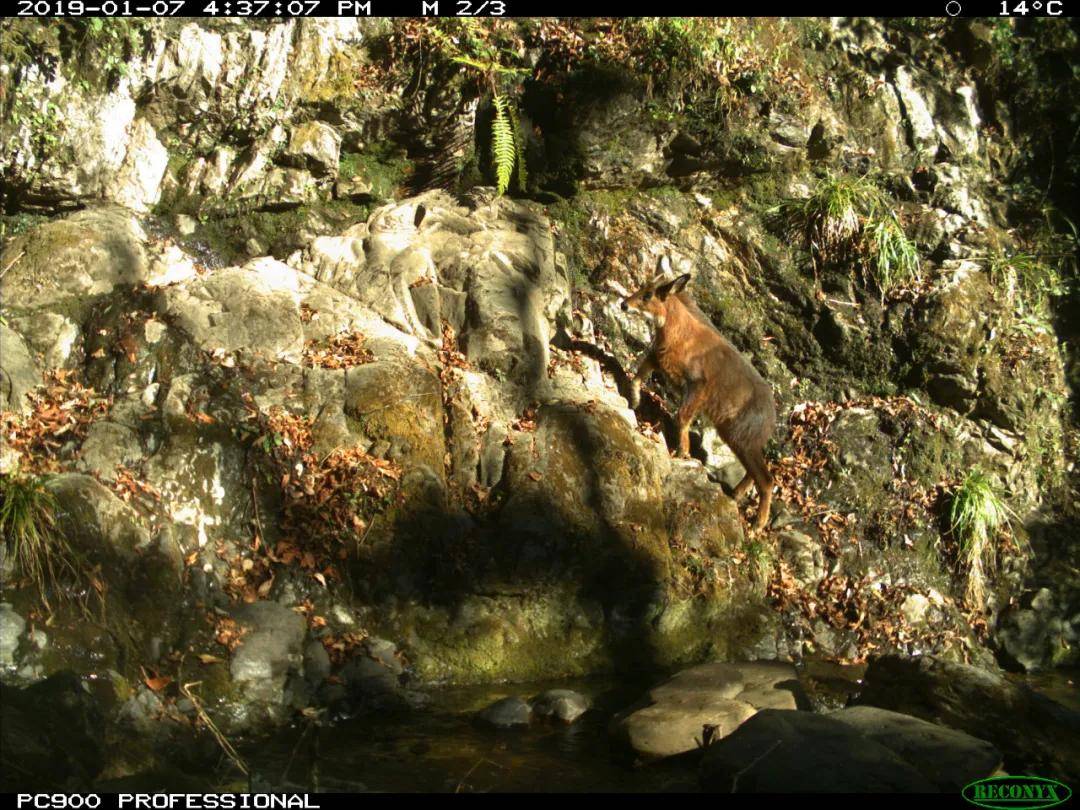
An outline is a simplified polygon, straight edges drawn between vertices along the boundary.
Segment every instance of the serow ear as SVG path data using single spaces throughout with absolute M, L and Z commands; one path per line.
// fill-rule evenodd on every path
M 656 294 L 661 300 L 665 300 L 669 295 L 679 293 L 686 285 L 690 279 L 690 274 L 684 274 L 656 288 Z

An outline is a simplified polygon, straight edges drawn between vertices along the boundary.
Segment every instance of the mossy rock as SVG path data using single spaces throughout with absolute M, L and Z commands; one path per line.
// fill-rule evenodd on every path
M 96 302 L 120 288 L 137 286 L 143 282 L 147 271 L 144 231 L 132 213 L 118 206 L 101 206 L 83 210 L 64 218 L 43 223 L 16 237 L 7 245 L 0 259 L 0 266 L 9 268 L 0 281 L 0 295 L 8 312 L 15 315 L 46 311 L 61 314 L 81 324 Z
M 442 384 L 431 370 L 416 362 L 401 359 L 369 363 L 351 368 L 346 374 L 344 410 L 351 427 L 376 443 L 386 442 L 388 457 L 406 469 L 424 467 L 442 480 L 446 448 L 443 425 Z

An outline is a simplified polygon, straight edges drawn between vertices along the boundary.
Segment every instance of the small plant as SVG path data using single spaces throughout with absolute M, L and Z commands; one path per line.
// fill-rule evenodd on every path
M 864 229 L 865 250 L 872 257 L 869 267 L 875 283 L 884 298 L 886 292 L 898 284 L 909 283 L 918 279 L 920 270 L 920 261 L 915 243 L 907 237 L 895 215 L 890 212 L 879 219 L 869 222 Z
M 523 140 L 520 134 L 515 108 L 511 100 L 504 96 L 496 94 L 493 98 L 494 116 L 492 126 L 492 158 L 496 173 L 497 191 L 500 196 L 507 191 L 514 176 L 515 165 L 517 168 L 518 187 L 523 189 L 526 181 L 526 173 Z
M 771 548 L 761 541 L 753 540 L 748 542 L 743 546 L 749 566 L 750 579 L 754 582 L 760 584 L 766 583 L 769 579 L 774 563 L 773 554 Z
M 1022 315 L 1042 309 L 1049 298 L 1061 295 L 1064 291 L 1063 282 L 1055 267 L 1037 254 L 1021 251 L 1010 255 L 1000 254 L 990 257 L 987 262 L 988 274 L 992 283 L 1004 291 L 1009 300 L 1014 302 L 1018 313 Z
M 959 545 L 960 563 L 967 572 L 966 596 L 973 605 L 981 605 L 984 601 L 986 576 L 996 568 L 996 548 L 994 542 L 1013 514 L 996 491 L 990 479 L 981 470 L 975 469 L 968 474 L 953 494 L 950 512 L 950 528 Z
M 846 249 L 862 229 L 864 220 L 877 214 L 883 203 L 881 190 L 868 178 L 834 174 L 829 172 L 818 184 L 809 197 L 784 201 L 775 210 L 789 227 L 801 230 L 812 247 L 826 256 Z
M 29 579 L 37 589 L 43 604 L 51 610 L 48 597 L 50 592 L 65 593 L 61 586 L 64 582 L 79 582 L 82 569 L 76 553 L 56 527 L 57 504 L 54 497 L 39 477 L 15 473 L 0 477 L 0 532 L 14 561 L 16 573 Z
M 491 157 L 498 195 L 505 194 L 515 179 L 519 190 L 525 190 L 526 176 L 524 138 L 519 125 L 516 99 L 520 91 L 520 80 L 531 71 L 515 64 L 521 58 L 511 50 L 500 46 L 493 27 L 486 27 L 473 20 L 462 20 L 442 25 L 424 26 L 422 37 L 429 42 L 430 51 L 434 56 L 463 67 L 475 78 L 480 91 L 489 97 L 493 116 L 491 126 Z

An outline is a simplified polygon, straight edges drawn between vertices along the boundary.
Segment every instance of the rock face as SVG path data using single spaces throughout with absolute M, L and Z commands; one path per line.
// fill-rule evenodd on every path
M 5 179 L 0 264 L 0 475 L 45 475 L 60 505 L 59 528 L 99 571 L 110 604 L 105 627 L 67 606 L 43 633 L 30 588 L 4 591 L 3 673 L 24 682 L 67 668 L 89 676 L 110 668 L 131 683 L 173 651 L 196 651 L 207 663 L 204 696 L 240 729 L 282 719 L 305 698 L 335 706 L 405 700 L 409 683 L 471 683 L 620 671 L 667 672 L 705 660 L 863 658 L 871 649 L 992 659 L 967 617 L 982 610 L 1011 661 L 1030 668 L 1073 662 L 1079 648 L 1066 446 L 1071 423 L 1051 291 L 1032 303 L 1021 279 L 1003 280 L 1000 257 L 1021 257 L 1047 218 L 1017 197 L 1012 123 L 951 43 L 983 62 L 989 41 L 964 23 L 947 36 L 915 35 L 903 20 L 764 21 L 708 41 L 740 55 L 698 61 L 685 84 L 600 64 L 620 56 L 618 32 L 529 20 L 485 32 L 500 54 L 536 72 L 517 100 L 525 187 L 497 197 L 488 156 L 491 109 L 452 36 L 434 65 L 410 21 L 291 20 L 270 26 L 157 20 L 106 27 L 12 25 L 2 50 L 0 160 Z M 650 380 L 640 409 L 627 407 L 627 372 L 653 337 L 653 325 L 619 308 L 619 294 L 646 281 L 661 256 L 694 278 L 689 289 L 705 314 L 774 386 L 781 416 L 770 458 L 778 482 L 776 521 L 764 537 L 747 537 L 730 491 L 745 471 L 709 426 L 695 425 L 691 461 L 668 453 L 679 388 Z M 765 214 L 839 176 L 873 180 L 920 257 L 921 277 L 886 293 L 870 261 L 828 261 Z M 705 723 L 727 729 L 791 692 L 748 670 L 709 687 L 673 686 L 670 708 L 641 707 L 642 756 L 688 749 Z M 1001 540 L 983 604 L 968 604 L 947 515 L 956 481 L 981 468 L 1014 512 L 1015 544 Z M 677 62 L 700 48 L 690 23 L 643 21 L 637 33 Z M 582 708 L 574 698 L 546 696 L 536 710 L 566 719 Z M 599 57 L 563 72 L 568 52 Z
M 725 737 L 762 709 L 795 709 L 801 693 L 794 668 L 786 664 L 758 662 L 737 664 L 721 663 L 704 664 L 685 670 L 666 682 L 650 690 L 642 702 L 646 705 L 628 710 L 613 720 L 612 731 L 643 759 L 657 759 L 693 750 L 701 746 L 706 738 L 715 739 Z
M 0 132 L 12 180 L 41 205 L 59 206 L 89 199 L 108 200 L 144 213 L 181 185 L 210 192 L 254 196 L 279 184 L 297 183 L 267 159 L 267 149 L 256 149 L 243 157 L 229 147 L 218 147 L 210 161 L 200 157 L 179 167 L 164 144 L 166 129 L 200 151 L 205 151 L 242 120 L 271 131 L 276 117 L 294 103 L 320 96 L 330 62 L 352 48 L 362 35 L 362 25 L 312 21 L 302 26 L 292 22 L 263 31 L 244 27 L 221 32 L 191 23 L 168 33 L 154 26 L 144 26 L 154 45 L 125 61 L 123 77 L 115 83 L 76 82 L 62 72 L 43 68 L 24 75 L 17 102 L 24 115 L 14 116 Z M 319 174 L 336 173 L 339 137 L 327 123 L 309 122 L 293 131 L 284 160 L 298 158 L 304 179 L 314 182 L 308 168 Z M 34 105 L 44 111 L 35 118 L 39 135 L 48 135 L 51 148 L 43 155 L 37 152 L 33 135 L 21 125 Z M 121 44 L 107 39 L 101 46 L 116 60 Z
M 701 762 L 702 787 L 709 792 L 873 793 L 890 792 L 910 793 L 943 792 L 955 793 L 971 781 L 991 775 L 997 767 L 1001 756 L 992 746 L 982 740 L 903 715 L 859 707 L 825 715 L 771 709 L 761 711 L 728 736 L 708 748 Z
M 549 224 L 538 206 L 502 200 L 470 209 L 437 192 L 381 208 L 331 245 L 325 237 L 285 262 L 265 257 L 238 266 L 196 271 L 193 257 L 174 243 L 152 242 L 117 208 L 81 212 L 15 241 L 21 260 L 2 278 L 3 291 L 28 291 L 43 280 L 47 294 L 20 296 L 11 321 L 20 327 L 55 315 L 77 324 L 69 355 L 88 356 L 94 385 L 113 396 L 107 419 L 89 426 L 76 463 L 109 483 L 124 469 L 145 469 L 146 492 L 162 493 L 145 521 L 89 476 L 65 475 L 53 483 L 76 544 L 129 562 L 146 549 L 195 567 L 192 583 L 206 598 L 219 599 L 232 574 L 222 560 L 242 552 L 231 538 L 251 531 L 251 447 L 238 439 L 252 408 L 310 414 L 315 451 L 322 456 L 347 447 L 403 469 L 393 507 L 371 524 L 361 550 L 343 554 L 360 598 L 345 611 L 362 610 L 382 635 L 403 640 L 419 678 L 467 681 L 582 673 L 623 660 L 663 665 L 692 658 L 707 649 L 740 652 L 754 642 L 755 627 L 766 627 L 764 604 L 741 597 L 741 586 L 720 588 L 716 572 L 690 594 L 683 560 L 688 553 L 723 571 L 743 535 L 733 504 L 699 465 L 672 461 L 663 444 L 642 434 L 624 399 L 593 369 L 585 377 L 549 346 L 568 305 L 568 280 L 557 267 Z M 326 368 L 311 360 L 320 345 L 357 334 L 371 357 L 345 368 Z M 54 282 L 44 271 L 70 248 L 87 261 Z M 278 502 L 272 488 L 263 493 L 258 517 L 273 531 Z M 52 241 L 72 246 L 52 255 L 34 247 Z M 447 554 L 464 555 L 453 571 L 438 563 Z M 272 692 L 279 696 L 283 673 L 275 669 Z
M 1080 714 L 996 673 L 966 665 L 925 657 L 912 660 L 887 657 L 872 661 L 866 672 L 864 689 L 857 699 L 859 704 L 904 712 L 986 739 L 1000 749 L 1004 756 L 1004 768 L 1010 772 L 1032 772 L 1075 782 L 1080 754 L 1077 745 L 1080 735 Z

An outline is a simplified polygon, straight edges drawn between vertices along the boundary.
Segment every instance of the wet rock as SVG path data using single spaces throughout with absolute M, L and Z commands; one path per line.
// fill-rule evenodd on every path
M 589 709 L 590 705 L 589 699 L 574 690 L 554 689 L 545 692 L 535 698 L 531 703 L 532 713 L 542 717 L 550 717 L 568 724 L 572 723 Z
M 1023 685 L 1012 682 L 1001 673 L 927 656 L 911 659 L 890 656 L 872 660 L 866 672 L 864 688 L 856 703 L 906 713 L 965 732 L 990 742 L 1004 753 L 1004 768 L 1010 772 L 1029 772 L 1074 781 L 1080 774 L 1080 713 L 1054 702 Z
M 10 603 L 0 603 L 0 670 L 6 671 L 16 666 L 16 652 L 18 648 L 20 639 L 26 627 L 25 619 L 16 612 Z
M 331 660 L 325 647 L 319 640 L 312 640 L 305 645 L 303 656 L 303 667 L 305 677 L 310 685 L 316 686 L 322 683 L 331 673 Z
M 104 753 L 101 743 L 104 719 L 101 708 L 78 677 L 70 672 L 60 672 L 25 689 L 20 689 L 0 683 L 0 789 L 5 791 L 26 790 L 85 789 L 104 764 Z
M 701 782 L 704 790 L 710 792 L 854 793 L 861 792 L 920 793 L 935 791 L 934 783 L 890 748 L 862 734 L 859 730 L 828 715 L 770 709 L 757 713 L 729 735 L 708 747 L 701 762 Z
M 1031 671 L 1059 665 L 1068 665 L 1071 656 L 1075 660 L 1074 651 L 1080 642 L 1080 612 L 1070 608 L 1069 595 L 1080 591 L 1080 584 L 1070 580 L 1068 570 L 1055 572 L 1059 578 L 1055 583 L 1056 588 L 1043 587 L 1023 596 L 1018 605 L 1006 610 L 999 622 L 997 636 L 1007 655 L 1026 670 Z
M 230 715 L 232 728 L 253 727 L 269 721 L 280 721 L 285 715 L 289 696 L 286 690 L 291 678 L 300 674 L 303 660 L 302 645 L 307 631 L 301 615 L 275 602 L 262 601 L 242 606 L 235 612 L 235 619 L 245 630 L 240 644 L 232 654 L 229 664 L 231 679 L 238 693 Z
M 528 702 L 519 697 L 508 697 L 496 702 L 482 711 L 479 716 L 480 720 L 490 725 L 500 728 L 508 728 L 516 726 L 524 726 L 530 723 L 532 710 Z
M 868 706 L 856 706 L 832 713 L 828 717 L 841 722 L 858 731 L 866 737 L 890 749 L 932 782 L 938 791 L 953 793 L 960 792 L 968 783 L 991 775 L 1001 766 L 1002 755 L 992 744 L 967 734 L 913 717 Z
M 644 759 L 658 759 L 693 750 L 706 738 L 717 739 L 728 735 L 761 709 L 770 708 L 794 709 L 804 699 L 793 667 L 787 664 L 764 662 L 748 663 L 715 663 L 702 665 L 685 670 L 666 682 L 650 690 L 638 706 L 616 715 L 612 723 L 612 732 Z
M 369 656 L 395 675 L 400 675 L 404 672 L 404 668 L 398 656 L 396 645 L 387 640 L 369 636 L 364 642 L 364 647 Z
M 152 737 L 161 730 L 162 719 L 165 712 L 165 707 L 161 698 L 150 689 L 140 685 L 134 694 L 122 703 L 117 712 L 117 720 L 132 732 Z
M 397 699 L 401 690 L 399 676 L 377 661 L 364 655 L 357 655 L 348 661 L 338 673 L 353 697 L 361 703 L 378 704 Z

